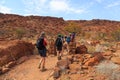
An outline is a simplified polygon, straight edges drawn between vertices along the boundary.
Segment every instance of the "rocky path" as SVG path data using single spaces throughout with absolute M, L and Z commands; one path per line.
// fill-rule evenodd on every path
M 41 72 L 38 68 L 37 69 L 40 58 L 40 56 L 38 55 L 34 55 L 30 57 L 28 57 L 30 58 L 23 63 L 16 66 L 7 73 L 3 75 L 0 76 L 0 80 L 46 80 L 49 76 L 52 71 L 53 71 L 53 67 L 54 68 L 57 61 L 57 58 L 55 57 L 49 57 L 51 56 L 47 57 L 46 62 L 46 67 L 48 70 L 44 72 Z

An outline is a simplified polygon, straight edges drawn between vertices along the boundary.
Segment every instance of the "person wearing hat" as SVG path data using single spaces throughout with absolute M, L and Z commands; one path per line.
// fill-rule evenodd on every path
M 37 48 L 39 53 L 41 57 L 38 68 L 42 70 L 40 71 L 45 71 L 46 70 L 45 65 L 46 52 L 46 48 L 47 44 L 45 37 L 45 32 L 41 32 L 41 33 L 37 41 Z
M 57 52 L 58 60 L 61 60 L 62 52 L 62 48 L 63 44 L 62 37 L 59 33 L 58 36 L 55 42 L 56 48 L 57 48 Z

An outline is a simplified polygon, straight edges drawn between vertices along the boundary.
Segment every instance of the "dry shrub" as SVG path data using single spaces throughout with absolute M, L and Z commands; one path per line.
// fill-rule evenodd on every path
M 120 75 L 119 77 L 120 73 L 120 70 L 116 70 L 119 68 L 119 65 L 113 63 L 113 62 L 108 61 L 104 61 L 102 62 L 98 65 L 96 67 L 97 74 L 102 74 L 106 76 L 107 78 L 107 80 L 120 80 Z
M 88 50 L 88 53 L 94 53 L 95 51 L 95 47 L 93 46 L 87 46 Z

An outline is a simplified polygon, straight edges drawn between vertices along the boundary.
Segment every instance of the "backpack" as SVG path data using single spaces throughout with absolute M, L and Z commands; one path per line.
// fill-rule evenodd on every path
M 71 40 L 73 41 L 75 37 L 76 33 L 74 31 L 71 36 Z
M 61 38 L 57 38 L 56 45 L 57 46 L 62 46 L 62 39 Z
M 39 38 L 36 43 L 36 47 L 40 50 L 44 49 L 44 43 L 43 45 L 44 39 L 43 38 Z
M 69 37 L 68 38 L 67 36 L 66 41 L 68 44 L 71 40 L 71 38 Z

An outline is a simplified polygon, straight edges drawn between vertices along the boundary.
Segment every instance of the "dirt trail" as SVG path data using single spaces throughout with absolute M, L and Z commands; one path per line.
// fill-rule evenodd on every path
M 46 62 L 46 67 L 48 70 L 44 72 L 41 72 L 38 68 L 37 69 L 40 58 L 40 56 L 38 55 L 34 55 L 30 57 L 29 58 L 29 59 L 23 63 L 14 67 L 13 70 L 12 68 L 10 72 L 9 70 L 9 72 L 5 74 L 0 76 L 0 80 L 46 80 L 51 72 L 53 71 L 53 67 L 54 68 L 57 61 L 57 58 L 55 57 L 49 57 L 51 56 L 47 57 Z

